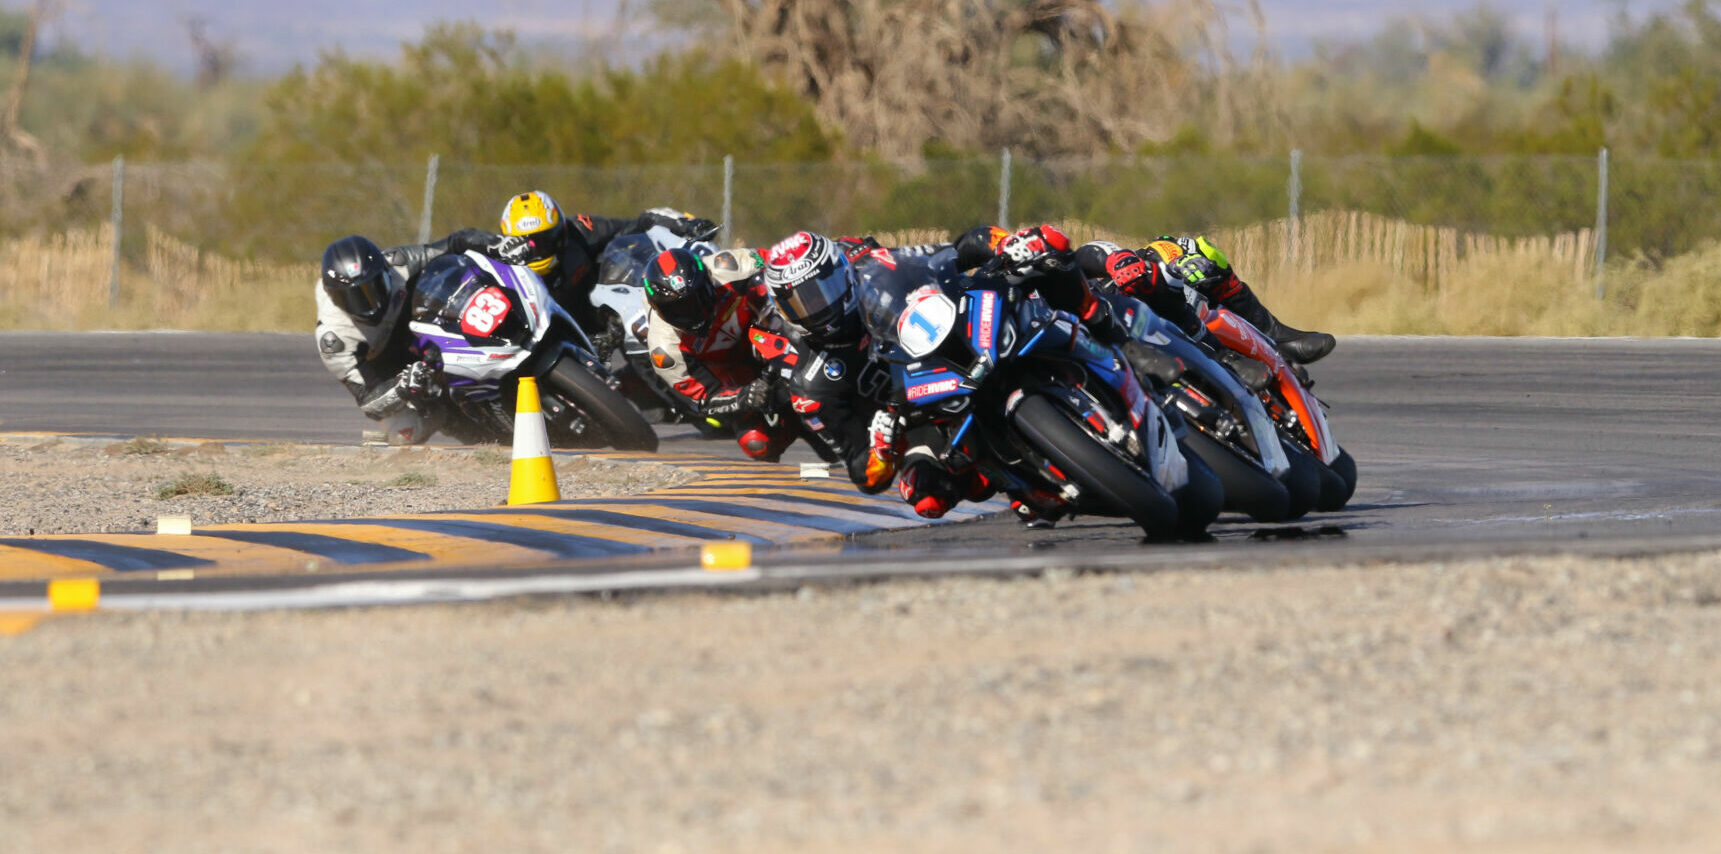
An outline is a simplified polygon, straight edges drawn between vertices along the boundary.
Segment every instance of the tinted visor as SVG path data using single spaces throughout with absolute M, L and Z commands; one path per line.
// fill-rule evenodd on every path
M 810 331 L 818 332 L 820 328 L 831 324 L 844 313 L 850 289 L 847 262 L 832 264 L 829 270 L 791 288 L 781 301 L 782 308 L 790 320 Z
M 381 272 L 350 282 L 330 281 L 325 278 L 324 287 L 333 302 L 348 314 L 369 320 L 379 319 L 388 306 L 389 293 L 386 283 L 387 272 Z
M 665 320 L 678 329 L 693 332 L 700 332 L 709 326 L 712 319 L 712 305 L 705 292 L 691 286 L 682 289 L 676 293 L 657 296 L 652 301 L 654 307 Z

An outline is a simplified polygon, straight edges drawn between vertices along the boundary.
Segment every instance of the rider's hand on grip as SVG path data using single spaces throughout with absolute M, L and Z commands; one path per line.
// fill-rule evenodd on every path
M 763 412 L 769 409 L 773 396 L 773 385 L 769 379 L 763 377 L 753 381 L 743 388 L 738 399 L 738 410 L 746 412 Z
M 497 236 L 486 246 L 485 254 L 512 265 L 525 265 L 531 257 L 533 245 L 530 238 L 518 235 Z
M 679 236 L 692 240 L 706 240 L 716 235 L 720 229 L 719 224 L 707 218 L 691 218 L 678 221 L 679 225 L 674 229 Z
M 1214 279 L 1222 278 L 1223 275 L 1216 264 L 1205 256 L 1192 254 L 1183 256 L 1171 265 L 1179 277 L 1189 284 L 1197 286 Z
M 1105 257 L 1105 270 L 1119 291 L 1134 295 L 1140 287 L 1149 283 L 1140 280 L 1149 274 L 1148 265 L 1135 251 L 1122 250 Z
M 1008 259 L 1007 265 L 1017 271 L 1024 272 L 1058 253 L 1069 251 L 1071 245 L 1067 236 L 1057 229 L 1049 225 L 1024 228 L 1004 239 L 999 248 L 999 254 Z
M 400 374 L 398 385 L 401 396 L 408 404 L 417 408 L 429 402 L 440 394 L 441 387 L 436 375 L 436 368 L 423 360 L 407 366 Z

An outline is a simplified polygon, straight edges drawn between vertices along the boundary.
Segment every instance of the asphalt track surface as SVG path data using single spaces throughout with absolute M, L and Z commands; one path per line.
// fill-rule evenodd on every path
M 1030 571 L 1051 566 L 1139 567 L 1416 558 L 1484 553 L 1570 551 L 1619 554 L 1715 547 L 1721 539 L 1721 341 L 1706 339 L 1501 339 L 1350 337 L 1313 369 L 1338 439 L 1359 461 L 1359 487 L 1349 507 L 1338 513 L 1312 515 L 1294 525 L 1263 525 L 1226 515 L 1213 528 L 1213 543 L 1144 546 L 1134 525 L 1084 517 L 1049 529 L 1027 529 L 1008 518 L 857 536 L 841 556 L 761 558 L 764 575 L 728 579 L 736 583 L 783 584 L 810 578 L 940 571 Z M 0 333 L 0 433 L 88 433 L 354 444 L 368 423 L 322 368 L 306 335 L 171 333 Z M 661 428 L 664 451 L 740 459 L 732 443 L 699 440 L 685 427 Z M 814 459 L 799 448 L 787 460 Z

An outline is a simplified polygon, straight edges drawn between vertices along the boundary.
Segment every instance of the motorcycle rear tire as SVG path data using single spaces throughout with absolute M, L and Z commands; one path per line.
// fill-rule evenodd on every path
M 551 389 L 579 408 L 587 418 L 603 443 L 620 450 L 654 452 L 658 449 L 658 437 L 645 417 L 619 392 L 571 358 L 562 357 L 544 378 Z
M 1023 399 L 1011 415 L 1012 422 L 1023 439 L 1075 483 L 1084 495 L 1080 506 L 1089 512 L 1131 518 L 1151 539 L 1168 539 L 1178 533 L 1178 506 L 1175 500 L 1144 472 L 1128 464 L 1089 431 L 1076 416 L 1043 395 L 1030 394 Z
M 1223 487 L 1223 507 L 1225 511 L 1242 513 L 1259 522 L 1281 522 L 1290 518 L 1291 500 L 1286 487 L 1259 465 L 1244 458 L 1238 452 L 1196 429 L 1191 429 L 1183 440 L 1186 450 L 1203 460 L 1219 478 Z

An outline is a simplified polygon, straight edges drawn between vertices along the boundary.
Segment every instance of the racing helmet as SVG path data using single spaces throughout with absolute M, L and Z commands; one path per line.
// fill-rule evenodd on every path
M 858 342 L 865 333 L 848 258 L 832 241 L 822 235 L 803 231 L 783 239 L 766 253 L 765 280 L 776 303 L 786 319 L 803 331 L 808 341 L 816 346 L 841 346 Z
M 702 260 L 688 249 L 676 247 L 662 251 L 651 263 L 642 277 L 646 297 L 653 310 L 676 329 L 693 334 L 703 333 L 712 323 L 716 300 L 714 286 Z
M 325 251 L 322 261 L 322 287 L 333 303 L 355 319 L 371 325 L 381 320 L 389 307 L 392 291 L 390 279 L 393 271 L 375 242 L 361 236 L 352 235 L 333 242 Z
M 557 253 L 562 245 L 566 227 L 565 218 L 554 200 L 545 192 L 534 190 L 511 197 L 501 214 L 501 228 L 504 235 L 527 237 L 530 242 L 530 250 L 526 257 L 526 265 L 541 276 L 547 275 L 558 263 Z

